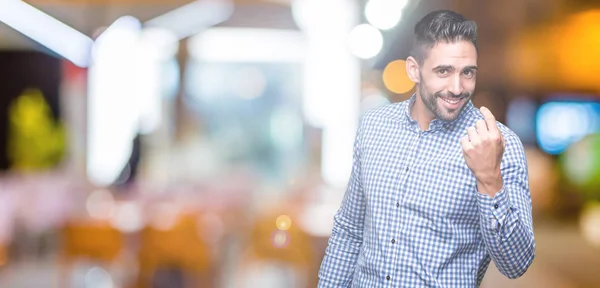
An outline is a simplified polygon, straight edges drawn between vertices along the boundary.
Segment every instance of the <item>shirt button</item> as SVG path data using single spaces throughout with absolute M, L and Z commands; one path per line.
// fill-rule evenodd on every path
M 386 280 L 390 280 L 392 278 L 389 276 L 390 275 L 386 276 Z
M 396 207 L 399 207 L 400 206 L 398 201 L 396 204 Z
M 496 209 L 498 209 L 499 205 L 497 204 L 495 204 L 494 207 Z
M 499 224 L 497 220 L 496 219 L 492 219 L 490 226 L 490 229 L 494 231 L 497 231 L 499 227 L 498 226 Z
M 395 239 L 392 239 L 391 242 L 393 245 L 395 243 Z
M 407 172 L 409 171 L 409 167 L 407 166 L 405 169 L 406 173 Z

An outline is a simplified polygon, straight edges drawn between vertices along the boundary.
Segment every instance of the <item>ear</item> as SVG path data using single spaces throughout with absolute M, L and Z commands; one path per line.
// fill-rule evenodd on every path
M 414 82 L 414 83 L 418 83 L 420 82 L 419 71 L 419 65 L 417 61 L 414 57 L 410 56 L 409 56 L 406 61 L 406 71 L 410 80 Z

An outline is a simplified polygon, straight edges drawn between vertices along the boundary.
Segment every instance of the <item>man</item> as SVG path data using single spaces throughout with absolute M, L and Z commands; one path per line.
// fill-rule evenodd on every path
M 361 121 L 354 147 L 354 163 L 348 187 L 340 208 L 334 219 L 334 227 L 319 274 L 319 287 L 476 287 L 480 284 L 492 259 L 500 272 L 510 278 L 522 276 L 533 261 L 535 248 L 527 167 L 523 145 L 514 133 L 498 122 L 487 108 L 476 109 L 470 101 L 475 88 L 477 69 L 477 28 L 475 23 L 452 11 L 436 11 L 425 16 L 415 27 L 415 45 L 406 62 L 407 74 L 417 85 L 416 94 L 407 101 L 384 106 L 368 112 Z

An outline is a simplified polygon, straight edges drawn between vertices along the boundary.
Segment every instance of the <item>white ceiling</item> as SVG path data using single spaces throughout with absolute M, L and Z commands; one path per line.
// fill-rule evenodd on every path
M 108 26 L 119 17 L 127 15 L 133 16 L 144 22 L 162 14 L 191 2 L 191 0 L 169 0 L 167 4 L 156 4 L 146 5 L 135 3 L 126 5 L 110 4 L 38 4 L 34 1 L 27 1 L 39 9 L 87 35 L 92 36 L 98 28 Z M 235 10 L 230 20 L 219 26 L 252 27 L 269 27 L 287 29 L 296 29 L 289 7 L 289 0 L 272 0 L 268 1 L 252 0 L 236 0 Z M 0 49 L 36 49 L 39 45 L 0 21 Z

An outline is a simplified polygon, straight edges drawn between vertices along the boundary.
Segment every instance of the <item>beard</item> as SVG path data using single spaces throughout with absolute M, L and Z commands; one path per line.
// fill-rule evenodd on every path
M 439 91 L 432 93 L 427 90 L 421 76 L 421 81 L 419 84 L 419 93 L 422 101 L 435 117 L 443 121 L 450 122 L 458 118 L 462 111 L 466 106 L 467 102 L 472 98 L 472 92 L 466 91 L 458 95 L 445 91 Z M 452 108 L 446 107 L 440 102 L 449 101 L 453 103 L 457 102 L 456 107 Z

